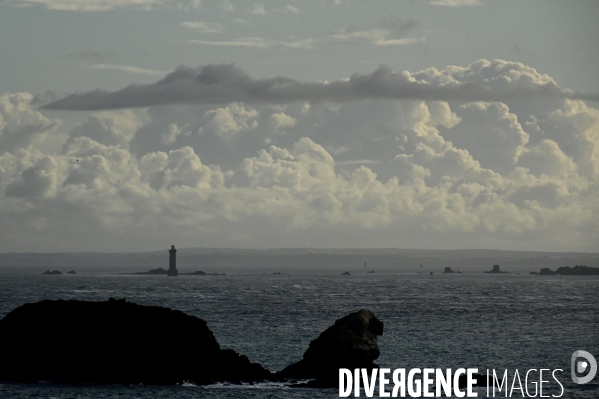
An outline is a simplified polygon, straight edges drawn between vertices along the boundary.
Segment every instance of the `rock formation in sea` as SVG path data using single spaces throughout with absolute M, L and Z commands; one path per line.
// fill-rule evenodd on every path
M 299 379 L 311 380 L 306 386 L 331 387 L 338 385 L 338 368 L 378 368 L 374 361 L 380 353 L 376 336 L 383 334 L 383 323 L 369 310 L 360 310 L 338 320 L 310 344 L 301 360 L 274 374 L 231 349 L 222 349 L 204 320 L 169 308 L 140 305 L 111 298 L 107 301 L 95 302 L 72 300 L 47 300 L 18 307 L 0 320 L 0 342 L 5 343 L 0 364 L 0 382 L 17 382 L 34 383 L 40 381 L 61 383 L 125 384 L 170 385 L 188 381 L 200 385 L 224 382 L 293 381 Z
M 48 275 L 60 275 L 63 273 L 57 270 L 55 270 L 53 271 L 48 270 L 44 272 L 41 274 Z
M 338 386 L 338 380 L 339 368 L 346 368 L 350 369 L 361 368 L 371 369 L 378 367 L 374 362 L 380 354 L 377 337 L 383 334 L 383 324 L 370 310 L 360 310 L 337 320 L 334 325 L 325 330 L 319 337 L 311 341 L 301 360 L 289 366 L 275 374 L 275 378 L 284 379 L 312 379 L 308 386 L 321 387 L 331 387 Z
M 488 271 L 483 272 L 485 273 L 490 274 L 506 274 L 509 272 L 502 271 L 500 270 L 500 266 L 496 264 L 497 265 L 493 265 L 492 270 Z
M 47 300 L 32 304 L 26 304 L 12 311 L 0 321 L 0 342 L 4 342 L 0 367 L 0 381 L 26 382 L 49 381 L 63 383 L 158 384 L 173 384 L 188 381 L 198 384 L 206 384 L 218 382 L 252 382 L 270 379 L 272 374 L 260 365 L 249 361 L 247 357 L 230 350 L 222 350 L 204 320 L 179 311 L 161 307 L 140 305 L 112 298 L 108 301 L 94 302 L 71 300 Z
M 76 274 L 76 272 L 72 270 L 70 271 L 68 271 L 67 274 Z
M 573 267 L 566 266 L 560 267 L 555 271 L 550 270 L 552 269 L 546 268 L 542 268 L 539 273 L 531 272 L 531 274 L 548 275 L 599 275 L 599 268 L 583 266 L 584 265 L 577 265 Z
M 196 272 L 182 273 L 177 273 L 180 275 L 190 275 L 197 276 L 214 275 L 225 275 L 225 273 L 207 273 L 203 271 L 194 271 Z
M 343 275 L 350 275 L 352 274 L 348 271 L 346 271 L 341 274 Z
M 451 267 L 445 267 L 444 271 L 442 272 L 445 274 L 454 273 L 454 272 Z
M 129 273 L 125 273 L 123 274 L 139 275 L 167 275 L 168 271 L 160 267 L 156 269 L 152 269 L 146 272 L 139 272 Z

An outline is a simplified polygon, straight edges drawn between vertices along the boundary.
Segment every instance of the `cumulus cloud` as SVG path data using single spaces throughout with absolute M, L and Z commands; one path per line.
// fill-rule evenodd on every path
M 396 72 L 384 65 L 369 74 L 354 74 L 346 79 L 329 82 L 301 82 L 284 76 L 262 79 L 253 79 L 242 70 L 234 65 L 219 64 L 196 68 L 179 67 L 156 83 L 144 85 L 131 85 L 115 92 L 98 90 L 70 95 L 46 105 L 46 109 L 79 110 L 112 109 L 174 104 L 223 104 L 239 101 L 250 103 L 267 103 L 314 102 L 325 101 L 341 103 L 369 99 L 399 99 L 441 101 L 505 101 L 510 99 L 543 97 L 554 98 L 593 98 L 599 96 L 594 94 L 579 94 L 560 86 L 550 77 L 520 63 L 500 60 L 479 60 L 465 67 L 451 66 L 444 70 L 431 68 L 413 73 L 406 71 Z
M 0 96 L 0 141 L 5 133 L 28 136 L 0 154 L 0 224 L 14 226 L 10 231 L 0 230 L 0 248 L 18 250 L 35 245 L 43 249 L 116 250 L 142 249 L 173 239 L 182 246 L 329 246 L 437 246 L 441 239 L 444 246 L 552 250 L 593 250 L 599 237 L 599 150 L 599 111 L 580 100 L 552 96 L 535 98 L 534 106 L 515 95 L 502 100 L 463 101 L 369 99 L 332 105 L 325 102 L 268 104 L 235 101 L 224 104 L 196 104 L 185 106 L 158 106 L 147 109 L 95 112 L 84 121 L 63 132 L 58 121 L 52 121 L 31 106 L 32 95 L 20 93 Z M 533 88 L 548 84 L 566 93 L 548 77 L 518 63 L 483 62 L 465 67 L 452 67 L 442 71 L 431 69 L 409 74 L 411 80 L 440 86 L 482 81 L 492 90 L 505 90 L 515 84 Z M 201 72 L 204 84 L 222 82 L 221 69 L 193 71 L 192 80 Z M 50 137 L 56 137 L 61 146 L 45 146 Z M 240 86 L 247 84 L 247 76 L 240 74 Z
M 258 116 L 256 109 L 248 108 L 236 103 L 234 103 L 229 106 L 223 108 L 219 108 L 207 112 L 203 115 L 209 122 L 200 128 L 199 134 L 213 132 L 218 136 L 225 139 L 230 139 L 244 130 L 249 130 L 254 129 L 258 126 L 258 122 L 254 119 Z
M 96 11 L 108 11 L 118 9 L 129 9 L 150 10 L 165 7 L 178 8 L 184 10 L 200 9 L 201 0 L 88 0 L 84 1 L 76 0 L 7 0 L 6 3 L 19 7 L 24 7 L 36 5 L 40 5 L 52 10 L 93 12 Z
M 30 106 L 35 97 L 28 93 L 16 93 L 14 94 L 6 94 L 0 95 L 0 154 L 4 152 L 27 146 L 31 144 L 33 140 L 41 140 L 50 132 L 60 125 L 60 121 L 55 120 L 51 120 Z

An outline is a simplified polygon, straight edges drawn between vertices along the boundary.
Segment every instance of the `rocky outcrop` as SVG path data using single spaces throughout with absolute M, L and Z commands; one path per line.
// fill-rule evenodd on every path
M 499 265 L 493 265 L 492 270 L 488 271 L 483 272 L 485 273 L 488 274 L 507 274 L 508 272 L 501 271 Z
M 179 273 L 179 275 L 190 275 L 197 276 L 214 275 L 225 275 L 225 273 L 207 273 L 203 271 L 194 271 L 196 272 L 183 273 Z
M 92 302 L 72 300 L 43 301 L 32 304 L 26 304 L 12 311 L 0 321 L 0 342 L 4 342 L 0 367 L 0 381 L 27 382 L 47 381 L 67 383 L 172 384 L 188 381 L 200 384 L 220 382 L 250 382 L 270 379 L 270 372 L 232 350 L 222 350 L 204 320 L 179 311 L 161 307 L 140 305 L 112 298 L 108 301 Z
M 44 272 L 41 274 L 46 275 L 60 275 L 63 273 L 57 270 L 52 271 L 48 270 Z
M 150 269 L 149 271 L 145 272 L 124 273 L 122 274 L 131 275 L 167 275 L 168 271 L 160 267 L 156 269 Z
M 70 271 L 68 271 L 67 274 L 76 274 L 76 272 L 72 270 Z
M 280 379 L 313 379 L 309 386 L 338 386 L 338 380 L 339 368 L 364 368 L 371 369 L 378 366 L 374 363 L 380 353 L 376 336 L 383 335 L 383 323 L 371 312 L 367 310 L 361 310 L 350 314 L 338 320 L 318 337 L 310 343 L 301 360 L 287 367 L 274 376 Z
M 550 275 L 599 275 L 599 268 L 589 267 L 581 265 L 577 265 L 573 267 L 566 266 L 560 267 L 555 271 L 550 270 L 552 269 L 546 268 L 542 268 L 539 273 L 531 272 L 531 274 Z
M 451 267 L 445 267 L 444 271 L 442 272 L 445 274 L 449 274 L 454 273 L 454 272 Z
M 311 342 L 301 360 L 274 374 L 232 350 L 223 350 L 203 319 L 163 307 L 140 305 L 112 298 L 102 302 L 47 300 L 19 307 L 0 320 L 0 342 L 4 343 L 0 365 L 0 382 L 39 382 L 73 383 L 170 385 L 187 381 L 197 384 L 208 384 L 223 382 L 293 381 L 299 379 L 309 379 L 307 386 L 320 387 L 338 386 L 338 368 L 378 368 L 374 362 L 380 353 L 376 336 L 383 334 L 383 323 L 369 310 L 361 310 L 341 318 Z
M 346 272 L 341 273 L 341 275 L 350 275 L 352 274 L 348 271 L 344 271 Z

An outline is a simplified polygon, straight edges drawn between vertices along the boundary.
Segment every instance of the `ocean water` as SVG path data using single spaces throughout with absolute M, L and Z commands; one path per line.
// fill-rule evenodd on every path
M 522 375 L 530 368 L 564 369 L 556 374 L 565 389 L 564 398 L 599 398 L 599 376 L 586 386 L 573 384 L 570 377 L 570 357 L 575 350 L 583 349 L 599 357 L 599 277 L 534 276 L 521 274 L 491 275 L 479 273 L 461 274 L 355 273 L 351 276 L 342 276 L 337 272 L 290 270 L 285 275 L 248 270 L 230 272 L 225 276 L 181 276 L 177 278 L 158 276 L 131 276 L 114 273 L 91 272 L 74 275 L 42 275 L 36 270 L 0 270 L 0 318 L 24 303 L 48 299 L 105 300 L 110 297 L 123 298 L 136 303 L 172 307 L 205 319 L 223 348 L 232 348 L 274 372 L 300 359 L 310 341 L 340 317 L 363 308 L 373 311 L 385 325 L 384 335 L 379 338 L 381 353 L 378 365 L 390 368 L 442 368 L 477 367 L 483 375 L 486 369 L 509 370 L 510 380 L 516 368 Z M 149 386 L 73 386 L 42 384 L 0 384 L 0 398 L 90 398 L 338 398 L 338 389 L 299 389 L 275 384 L 153 387 Z M 546 394 L 560 394 L 560 388 L 550 383 Z M 486 397 L 486 389 L 478 389 L 479 397 Z M 522 397 L 519 390 L 511 397 Z

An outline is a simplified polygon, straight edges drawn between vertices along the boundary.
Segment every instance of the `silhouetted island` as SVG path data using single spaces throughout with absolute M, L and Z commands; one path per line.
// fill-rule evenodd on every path
M 599 268 L 593 267 L 589 267 L 582 265 L 577 265 L 573 267 L 565 266 L 559 267 L 555 272 L 548 268 L 542 268 L 539 273 L 535 272 L 530 272 L 531 274 L 540 275 L 586 275 L 599 275 Z
M 60 275 L 63 273 L 57 270 L 52 271 L 48 270 L 44 272 L 41 274 L 46 275 Z
M 76 272 L 72 270 L 70 271 L 68 271 L 67 274 L 76 274 Z
M 497 265 L 493 265 L 492 270 L 488 271 L 483 272 L 485 273 L 490 274 L 508 274 L 508 272 L 502 271 L 500 271 L 500 266 L 496 264 Z
M 451 267 L 445 267 L 444 271 L 443 272 L 444 274 L 448 274 L 455 273 L 460 274 L 463 272 L 457 271 L 454 272 Z
M 203 271 L 194 271 L 196 272 L 183 273 L 179 273 L 179 275 L 192 275 L 196 276 L 213 275 L 225 275 L 225 273 L 207 273 Z
M 338 387 L 339 375 L 339 368 L 353 369 L 358 368 L 365 368 L 369 370 L 378 367 L 374 362 L 380 355 L 377 336 L 383 334 L 384 325 L 373 313 L 367 310 L 362 310 L 350 314 L 336 321 L 334 325 L 325 330 L 319 337 L 311 341 L 301 360 L 289 366 L 275 374 L 275 378 L 284 379 L 312 379 L 306 386 L 315 387 Z
M 373 271 L 367 271 L 367 273 L 375 273 L 374 269 Z
M 140 305 L 111 298 L 107 301 L 95 302 L 72 300 L 47 300 L 18 307 L 0 320 L 0 342 L 11 343 L 4 347 L 0 364 L 0 382 L 16 382 L 35 383 L 41 381 L 65 383 L 130 384 L 171 385 L 187 381 L 201 385 L 223 382 L 234 383 L 268 381 L 294 381 L 298 378 L 313 379 L 307 386 L 336 386 L 338 382 L 338 368 L 368 368 L 379 367 L 373 362 L 380 354 L 376 336 L 383 333 L 383 324 L 369 310 L 361 310 L 343 317 L 312 341 L 301 360 L 274 374 L 235 351 L 221 348 L 204 320 L 169 308 Z
M 167 275 L 168 271 L 160 267 L 157 269 L 152 269 L 146 272 L 139 272 L 129 273 L 125 273 L 123 274 L 136 275 Z
M 348 271 L 344 271 L 346 272 L 341 273 L 341 275 L 350 275 L 352 274 Z

